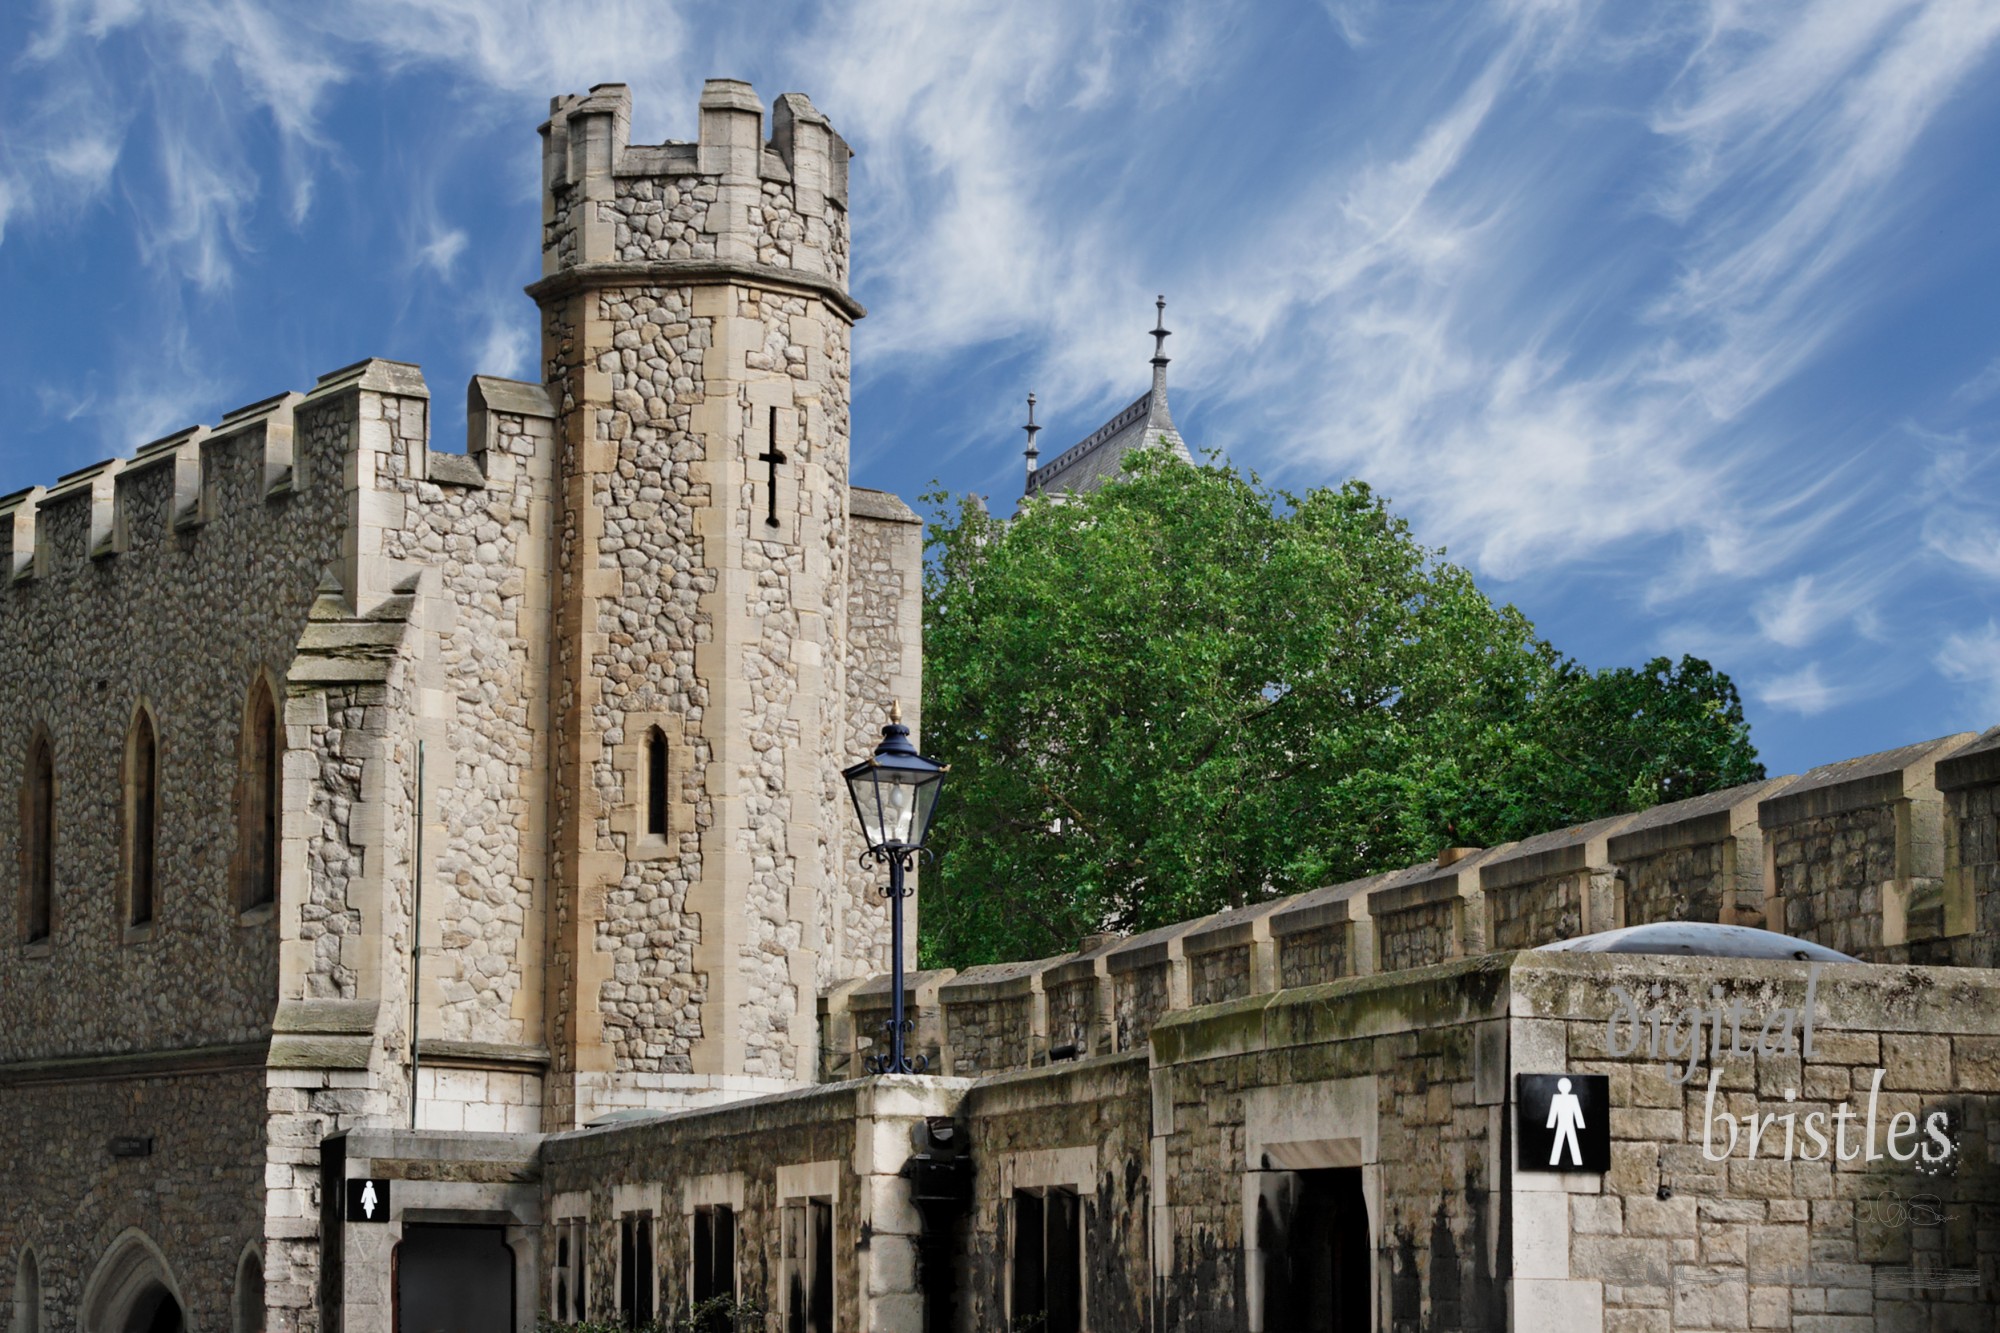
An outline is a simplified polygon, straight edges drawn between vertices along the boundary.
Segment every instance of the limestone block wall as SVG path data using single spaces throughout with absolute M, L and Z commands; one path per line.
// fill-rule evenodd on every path
M 923 1326 L 915 1272 L 919 1218 L 901 1171 L 912 1149 L 911 1128 L 927 1115 L 952 1115 L 968 1086 L 963 1080 L 889 1078 L 800 1090 L 709 1109 L 677 1112 L 646 1122 L 551 1136 L 542 1146 L 542 1215 L 551 1227 L 571 1218 L 583 1221 L 588 1268 L 586 1282 L 591 1317 L 614 1320 L 619 1286 L 619 1217 L 632 1211 L 652 1214 L 658 1254 L 652 1269 L 666 1311 L 688 1303 L 692 1213 L 697 1204 L 726 1203 L 736 1211 L 738 1299 L 775 1315 L 783 1310 L 780 1211 L 786 1202 L 816 1197 L 833 1203 L 835 1327 L 918 1333 Z M 543 1266 L 541 1310 L 553 1311 L 550 1265 Z
M 1607 855 L 1616 866 L 1625 924 L 1634 925 L 1664 921 L 1689 921 L 1780 928 L 1765 919 L 1763 838 L 1755 814 L 1760 801 L 1784 789 L 1794 778 L 1783 776 L 1641 811 L 1607 841 Z
M 1943 905 L 1944 838 L 1942 801 L 1932 781 L 1935 762 L 1974 738 L 1965 734 L 1815 768 L 1758 806 L 1765 845 L 1766 887 L 1774 906 L 1766 915 L 1776 920 L 1782 908 L 1783 930 L 1872 961 L 1949 960 Z
M 943 1071 L 944 1020 L 940 1012 L 940 992 L 958 974 L 949 968 L 905 973 L 905 1018 L 916 1026 L 905 1037 L 906 1054 L 927 1056 L 932 1072 Z M 893 986 L 888 974 L 861 982 L 848 990 L 846 1009 L 854 1047 L 844 1066 L 847 1078 L 864 1074 L 866 1058 L 883 1055 L 887 1044 L 886 1025 L 892 1016 Z
M 135 1062 L 101 1065 L 89 1081 L 76 1076 L 84 1071 L 11 1068 L 0 1076 L 0 1162 L 7 1163 L 0 1198 L 0 1307 L 12 1311 L 21 1253 L 32 1250 L 42 1286 L 43 1328 L 66 1331 L 83 1327 L 83 1306 L 101 1266 L 129 1245 L 156 1254 L 192 1328 L 229 1328 L 241 1259 L 264 1250 L 264 1164 L 254 1148 L 262 1136 L 264 1092 L 260 1050 L 210 1057 L 210 1068 L 146 1072 Z M 113 1138 L 133 1139 L 134 1156 L 113 1156 Z M 124 1312 L 99 1309 L 95 1318 L 116 1318 Z
M 1517 1173 L 1510 1189 L 1515 1279 L 1511 1315 L 1517 1326 L 1705 1328 L 1971 1328 L 1991 1310 L 2000 1237 L 1989 1222 L 2000 1188 L 2000 994 L 1994 972 L 1845 965 L 1823 967 L 1721 959 L 1595 958 L 1555 955 L 1515 964 L 1508 1037 L 1514 1071 L 1604 1073 L 1611 1085 L 1612 1171 L 1602 1178 Z M 1731 1054 L 1732 1032 L 1685 1082 L 1646 1049 L 1613 1049 L 1608 1024 L 1622 1002 L 1614 986 L 1666 1012 L 1737 1007 L 1748 1052 Z M 1757 1053 L 1762 1026 L 1781 1009 L 1804 1012 L 1811 982 L 1815 1048 L 1809 1056 Z M 1917 1159 L 1917 1140 L 1933 1113 L 1944 1115 L 1953 1149 L 1949 1161 L 1928 1167 Z M 1752 1115 L 1774 1119 L 1753 1153 L 1743 1119 Z M 1735 1117 L 1732 1135 L 1709 1125 L 1711 1115 Z M 1831 1147 L 1800 1127 L 1814 1114 Z M 1844 1106 L 1852 1115 L 1846 1128 L 1832 1118 Z M 1892 1145 L 1887 1133 L 1916 1125 Z
M 1187 969 L 1189 992 L 1189 1005 L 1217 1003 L 1275 987 L 1276 951 L 1270 920 L 1282 901 L 1275 900 L 1223 912 L 1192 925 L 1181 941 Z
M 1280 904 L 1270 917 L 1275 950 L 1274 988 L 1313 985 L 1375 971 L 1376 955 L 1374 923 L 1369 914 L 1369 893 L 1391 882 L 1390 875 L 1378 875 L 1305 893 Z
M 976 1163 L 973 1201 L 959 1230 L 956 1329 L 966 1332 L 1014 1327 L 1026 1314 L 1009 1309 L 1014 1194 L 1018 1190 L 1068 1190 L 1079 1196 L 1085 1263 L 1083 1278 L 1084 1327 L 1092 1329 L 1152 1329 L 1154 1302 L 1149 1278 L 1150 1224 L 1158 1164 L 1150 1162 L 1148 1071 L 1145 1057 L 1127 1054 L 982 1079 L 965 1094 L 960 1113 Z
M 1160 1328 L 1270 1328 L 1264 1321 L 1263 1247 L 1257 1204 L 1287 1171 L 1315 1165 L 1360 1167 L 1371 1237 L 1375 1328 L 1496 1328 L 1505 1326 L 1502 1235 L 1504 1041 L 1499 1040 L 1508 1005 L 1505 954 L 1450 965 L 1261 996 L 1170 1017 L 1155 1028 L 1151 1077 L 1151 1168 Z
M 1052 1047 L 1069 1046 L 1082 1055 L 1108 1054 L 1114 1049 L 1115 1023 L 1104 955 L 1113 942 L 1108 940 L 1047 968 L 1042 977 L 1048 1024 L 1048 1039 Z
M 1111 1014 L 1112 1050 L 1123 1051 L 1146 1049 L 1152 1024 L 1165 1012 L 1189 1006 L 1189 985 L 1182 938 L 1196 922 L 1185 922 L 1121 940 L 1103 955 Z
M 1617 880 L 1607 854 L 1607 840 L 1630 822 L 1631 816 L 1618 816 L 1525 839 L 1482 863 L 1480 881 L 1489 915 L 1487 941 L 1494 949 L 1518 949 L 1625 925 Z
M 1425 966 L 1485 951 L 1488 912 L 1478 870 L 1501 850 L 1450 849 L 1434 864 L 1417 866 L 1396 875 L 1368 894 L 1368 913 L 1375 926 L 1377 965 L 1383 971 Z
M 948 1068 L 942 1072 L 963 1077 L 1029 1067 L 1047 1057 L 1046 1002 L 1040 984 L 1044 964 L 1037 962 L 985 965 L 964 970 L 939 988 L 938 1002 L 941 1011 Z
M 1996 728 L 1937 764 L 1936 782 L 1946 804 L 1944 915 L 1954 964 L 2000 968 L 2000 728 Z

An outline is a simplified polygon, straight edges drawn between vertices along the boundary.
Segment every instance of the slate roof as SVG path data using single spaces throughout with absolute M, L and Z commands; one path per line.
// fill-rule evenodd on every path
M 1162 436 L 1184 461 L 1193 462 L 1191 454 L 1171 420 L 1163 373 L 1156 373 L 1153 387 L 1083 440 L 1062 452 L 1028 477 L 1023 498 L 1040 494 L 1069 494 L 1091 491 L 1123 474 L 1125 456 L 1133 450 L 1157 444 Z

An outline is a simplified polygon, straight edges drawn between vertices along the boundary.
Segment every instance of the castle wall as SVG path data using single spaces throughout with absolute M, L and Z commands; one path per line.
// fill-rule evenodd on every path
M 1084 1264 L 1083 1289 L 1084 1328 L 1142 1330 L 1152 1327 L 1149 1220 L 1155 1186 L 1149 1164 L 1148 1066 L 1143 1055 L 1127 1054 L 982 1079 L 965 1094 L 958 1112 L 974 1156 L 973 1197 L 953 1236 L 958 1249 L 955 1328 L 965 1333 L 1019 1326 L 1028 1316 L 1009 1307 L 1016 1190 L 1072 1190 L 1079 1199 Z
M 1950 934 L 1963 932 L 1968 922 L 1947 923 L 1943 907 L 1944 843 L 1943 802 L 1932 781 L 1936 762 L 1973 739 L 1968 733 L 1816 768 L 1760 803 L 1758 815 L 1766 857 L 1765 884 L 1772 906 L 1767 916 L 1782 917 L 1784 930 L 1871 961 L 1950 962 Z
M 850 492 L 850 554 L 847 615 L 845 752 L 854 763 L 873 751 L 887 722 L 884 700 L 899 702 L 913 742 L 921 748 L 922 693 L 923 527 L 915 514 L 892 494 L 856 488 Z M 851 810 L 843 805 L 834 817 L 854 854 L 844 856 L 822 915 L 834 932 L 834 946 L 819 959 L 818 984 L 821 990 L 855 975 L 866 975 L 888 965 L 892 940 L 888 906 L 880 891 L 887 884 L 884 869 L 859 862 L 858 833 Z M 921 893 L 905 900 L 906 966 L 915 966 Z M 912 887 L 920 885 L 922 875 L 911 875 Z
M 46 1330 L 65 1333 L 82 1328 L 78 1315 L 95 1274 L 132 1231 L 164 1261 L 167 1284 L 179 1297 L 190 1328 L 229 1328 L 240 1260 L 247 1251 L 264 1249 L 264 1165 L 255 1149 L 263 1133 L 262 1051 L 254 1049 L 211 1058 L 213 1068 L 137 1077 L 138 1063 L 101 1067 L 87 1080 L 70 1071 L 10 1069 L 0 1077 L 0 1162 L 6 1163 L 0 1195 L 0 1309 L 12 1310 L 19 1255 L 31 1248 L 38 1268 Z M 151 1140 L 141 1156 L 114 1156 L 113 1139 Z
M 1971 966 L 2000 967 L 2000 728 L 1995 728 L 1937 765 L 1936 783 L 1944 798 L 1946 812 L 1944 910 L 1946 932 L 1953 947 L 1952 963 Z
M 816 1199 L 831 1202 L 835 1235 L 833 1285 L 836 1328 L 920 1329 L 916 1255 L 920 1218 L 898 1173 L 910 1153 L 911 1131 L 926 1115 L 950 1115 L 965 1091 L 964 1081 L 904 1077 L 829 1085 L 722 1107 L 677 1112 L 644 1123 L 551 1136 L 541 1147 L 542 1213 L 552 1227 L 579 1220 L 587 1258 L 586 1289 L 591 1317 L 609 1320 L 618 1317 L 621 1217 L 638 1212 L 652 1216 L 655 1250 L 645 1273 L 659 1295 L 656 1309 L 672 1312 L 689 1304 L 693 1213 L 697 1206 L 725 1204 L 736 1218 L 737 1301 L 777 1317 L 787 1310 L 781 1212 L 786 1204 Z M 549 1265 L 541 1287 L 542 1310 L 554 1309 Z
M 280 925 L 271 907 L 242 911 L 231 864 L 239 846 L 236 789 L 246 707 L 254 681 L 283 681 L 321 574 L 337 557 L 347 498 L 336 471 L 309 448 L 293 472 L 291 399 L 237 414 L 216 432 L 165 444 L 49 492 L 35 513 L 36 553 L 0 583 L 0 636 L 7 662 L 0 684 L 0 778 L 13 790 L 23 784 L 31 735 L 43 728 L 53 744 L 56 779 L 53 928 L 47 942 L 22 944 L 21 803 L 0 800 L 0 935 L 10 956 L 0 970 L 0 1061 L 251 1041 L 267 1034 L 278 991 Z M 158 736 L 158 891 L 153 923 L 133 929 L 122 914 L 126 739 L 141 706 L 151 712 Z

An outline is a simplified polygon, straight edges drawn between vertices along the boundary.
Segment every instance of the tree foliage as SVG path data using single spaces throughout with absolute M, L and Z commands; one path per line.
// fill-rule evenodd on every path
M 1222 466 L 1187 466 L 1162 449 L 1133 454 L 1131 479 L 1062 503 L 1032 499 L 1012 522 L 997 521 L 972 499 L 933 495 L 926 578 L 924 750 L 952 766 L 933 839 L 940 862 L 925 884 L 922 947 L 926 963 L 958 966 L 1065 951 L 1094 930 L 1141 929 L 1418 861 L 1450 845 L 1487 845 L 1761 777 L 1734 684 L 1697 658 L 1593 673 L 1559 656 L 1513 606 L 1494 606 L 1463 569 L 1423 546 L 1362 482 L 1286 495 Z

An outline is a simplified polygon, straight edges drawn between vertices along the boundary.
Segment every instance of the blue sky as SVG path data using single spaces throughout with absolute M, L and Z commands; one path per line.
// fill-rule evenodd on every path
M 933 480 L 1008 502 L 1019 492 L 1022 397 L 1039 394 L 1045 454 L 1074 442 L 1145 387 L 1155 292 L 1167 293 L 1175 416 L 1188 438 L 1293 489 L 1360 476 L 1566 651 L 1597 667 L 1696 652 L 1736 677 L 1774 773 L 2000 720 L 2000 77 L 2000 0 L 1658 3 L 1075 3 L 742 5 L 633 0 L 347 0 L 22 0 L 0 18 L 0 492 L 31 484 L 372 354 L 420 361 L 434 390 L 438 447 L 459 448 L 466 376 L 534 373 L 540 123 L 550 95 L 617 79 L 633 85 L 635 139 L 691 138 L 702 77 L 746 77 L 762 95 L 806 91 L 854 145 L 854 293 L 872 312 L 855 333 L 857 480 L 915 497 Z

